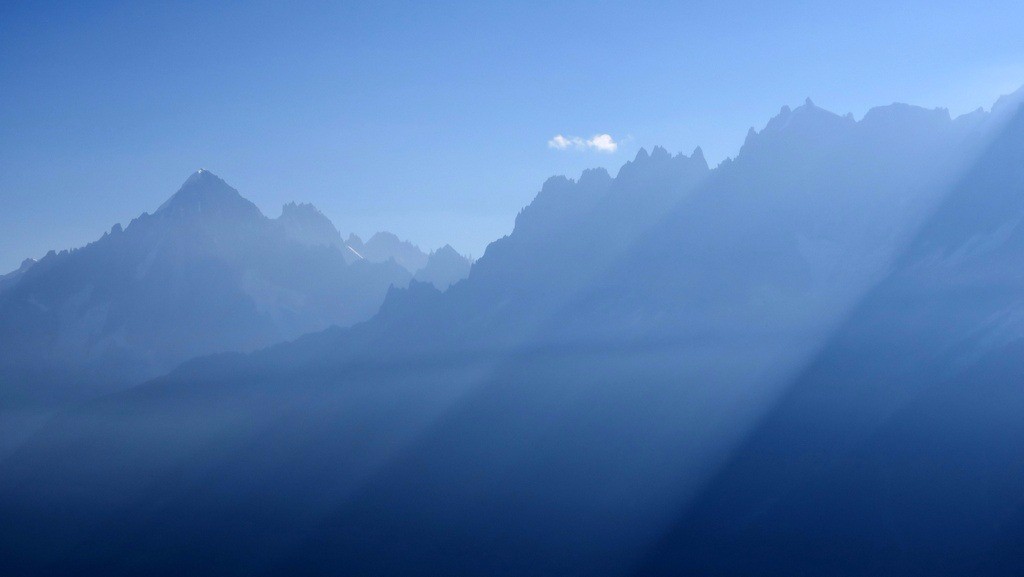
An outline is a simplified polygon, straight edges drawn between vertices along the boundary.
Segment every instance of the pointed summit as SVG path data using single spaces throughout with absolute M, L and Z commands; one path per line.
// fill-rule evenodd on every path
M 319 210 L 312 204 L 291 202 L 283 206 L 281 216 L 276 219 L 276 223 L 284 230 L 287 236 L 293 240 L 311 246 L 333 246 L 341 249 L 344 244 L 340 233 L 331 221 Z M 352 254 L 346 250 L 346 255 Z
M 702 148 L 698 145 L 693 151 L 690 158 L 694 160 L 698 160 L 706 164 L 706 160 Z
M 663 160 L 671 158 L 671 154 L 663 146 L 657 145 L 652 149 L 651 156 L 652 159 L 659 159 Z
M 375 233 L 364 245 L 359 252 L 364 259 L 374 262 L 385 262 L 392 259 L 413 274 L 427 264 L 428 255 L 422 252 L 419 248 L 408 241 L 401 240 L 395 234 L 385 231 Z
M 208 170 L 200 169 L 189 177 L 175 194 L 160 206 L 155 214 L 165 216 L 197 215 L 201 214 L 245 218 L 262 217 L 262 214 L 256 206 L 241 195 L 223 180 Z
M 222 179 L 210 171 L 201 168 L 191 175 L 183 184 L 180 190 L 193 189 L 217 189 L 217 188 L 234 190 Z
M 472 263 L 468 258 L 458 253 L 450 244 L 446 245 L 431 253 L 425 266 L 416 273 L 414 280 L 431 283 L 438 289 L 443 291 L 456 282 L 469 276 Z
M 448 258 L 454 257 L 458 258 L 462 258 L 462 255 L 455 250 L 450 244 L 445 244 L 444 246 L 438 249 L 431 254 L 436 255 L 441 257 Z
M 320 228 L 328 228 L 336 233 L 340 242 L 341 237 L 334 225 L 317 207 L 309 203 L 297 203 L 293 201 L 282 206 L 282 214 L 277 220 L 281 222 L 287 222 L 302 226 L 310 226 Z

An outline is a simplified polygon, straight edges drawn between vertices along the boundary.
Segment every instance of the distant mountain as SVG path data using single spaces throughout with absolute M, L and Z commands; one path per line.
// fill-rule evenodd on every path
M 47 403 L 59 399 L 82 398 L 161 374 L 190 357 L 220 352 L 249 351 L 335 325 L 348 325 L 368 319 L 377 311 L 389 287 L 408 284 L 411 274 L 394 263 L 353 262 L 330 221 L 310 205 L 287 205 L 279 219 L 267 219 L 258 208 L 208 170 L 194 173 L 155 213 L 142 215 L 125 228 L 117 224 L 101 239 L 81 249 L 50 253 L 38 262 L 27 261 L 19 270 L 0 278 L 0 374 L 5 382 L 2 393 L 8 404 Z
M 345 243 L 361 257 L 371 262 L 385 262 L 392 260 L 410 272 L 414 274 L 427 265 L 428 255 L 410 242 L 401 240 L 394 234 L 387 232 L 377 232 L 365 244 L 357 235 L 351 234 Z
M 387 232 L 377 232 L 365 244 L 358 235 L 350 234 L 345 243 L 350 253 L 359 259 L 380 263 L 392 261 L 406 269 L 418 279 L 435 284 L 440 290 L 444 290 L 453 283 L 467 277 L 472 263 L 468 258 L 460 254 L 448 245 L 428 255 L 417 246 L 407 241 L 400 240 L 395 234 Z
M 425 281 L 390 290 L 375 318 L 347 329 L 333 328 L 252 354 L 223 355 L 190 361 L 162 378 L 67 412 L 36 435 L 0 468 L 0 514 L 18 529 L 0 542 L 0 559 L 11 572 L 60 573 L 88 568 L 107 574 L 198 574 L 537 575 L 1016 574 L 1024 532 L 1020 418 L 1019 248 L 1015 240 L 1023 218 L 1024 124 L 1013 107 L 951 119 L 946 111 L 896 105 L 874 109 L 858 122 L 808 103 L 783 110 L 760 131 L 751 130 L 739 155 L 711 170 L 699 149 L 688 155 L 642 150 L 613 177 L 602 169 L 548 180 L 518 217 L 512 234 L 491 244 L 464 279 L 443 292 Z
M 336 248 L 340 250 L 348 263 L 358 260 L 357 256 L 347 248 L 338 230 L 330 220 L 311 204 L 291 202 L 283 206 L 281 216 L 276 219 L 278 226 L 284 230 L 286 236 L 293 241 L 313 247 L 319 246 Z
M 21 264 L 18 269 L 4 275 L 0 275 L 0 294 L 7 288 L 15 285 L 25 272 L 37 262 L 35 259 L 27 258 Z
M 1016 575 L 1024 565 L 1024 423 L 1020 416 L 1024 403 L 1024 211 L 1024 113 L 997 109 L 1002 125 L 977 161 L 954 180 L 941 202 L 903 247 L 886 275 L 862 297 L 807 364 L 789 380 L 779 398 L 686 507 L 679 507 L 671 528 L 650 551 L 637 574 L 805 575 Z
M 460 254 L 448 244 L 440 249 L 429 254 L 427 262 L 424 267 L 418 270 L 414 276 L 416 281 L 431 283 L 438 289 L 444 291 L 456 282 L 469 276 L 472 263 L 468 258 Z

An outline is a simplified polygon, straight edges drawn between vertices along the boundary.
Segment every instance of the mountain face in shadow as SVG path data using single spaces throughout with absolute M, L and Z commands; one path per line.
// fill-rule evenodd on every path
M 374 315 L 390 286 L 405 286 L 411 275 L 393 263 L 346 262 L 346 252 L 333 225 L 312 206 L 287 205 L 280 219 L 270 220 L 226 183 L 208 171 L 198 171 L 153 214 L 143 214 L 124 229 L 118 224 L 99 240 L 81 249 L 53 253 L 4 277 L 0 290 L 0 346 L 4 353 L 0 369 L 8 408 L 21 403 L 45 405 L 87 397 L 161 374 L 188 358 L 217 352 L 250 351 L 334 325 L 351 325 Z
M 341 251 L 347 263 L 351 263 L 358 259 L 357 255 L 348 247 L 342 239 L 341 234 L 331 221 L 312 204 L 291 202 L 283 206 L 281 216 L 276 219 L 277 224 L 289 239 L 302 244 L 314 247 L 333 247 Z
M 14 286 L 27 270 L 33 266 L 37 261 L 31 258 L 26 258 L 16 270 L 4 275 L 0 275 L 0 294 L 9 287 Z
M 647 559 L 639 574 L 658 575 L 667 573 L 733 575 L 785 574 L 1015 575 L 1024 567 L 1024 444 L 1024 422 L 1019 417 L 1024 404 L 1021 308 L 1024 280 L 1020 272 L 1024 255 L 1024 115 L 1013 116 L 974 166 L 967 170 L 898 257 L 891 273 L 867 293 L 722 469 L 679 515 L 679 519 Z
M 0 467 L 0 513 L 15 528 L 0 540 L 0 562 L 11 573 L 464 575 L 793 574 L 1006 574 L 1021 549 L 1019 438 L 1017 272 L 1024 125 L 1013 113 L 960 116 L 902 105 L 875 108 L 858 122 L 806 103 L 751 132 L 738 156 L 710 170 L 699 149 L 689 156 L 643 150 L 613 177 L 604 170 L 586 171 L 577 181 L 555 176 L 517 217 L 514 233 L 491 244 L 466 278 L 443 292 L 427 281 L 391 289 L 375 318 L 347 329 L 333 328 L 252 354 L 221 355 L 190 361 L 166 376 L 78 407 L 51 422 Z

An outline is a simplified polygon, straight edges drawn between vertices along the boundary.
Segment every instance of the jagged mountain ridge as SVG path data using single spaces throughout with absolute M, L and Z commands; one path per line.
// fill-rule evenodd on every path
M 958 179 L 951 191 L 901 251 L 891 271 L 864 296 L 818 354 L 794 380 L 780 400 L 678 518 L 641 565 L 638 574 L 695 573 L 750 575 L 796 572 L 805 574 L 1014 575 L 1024 560 L 1024 504 L 1019 491 L 1024 473 L 1020 439 L 1024 438 L 1019 412 L 1024 396 L 1019 384 L 1024 368 L 1021 362 L 1023 280 L 1019 272 L 1024 248 L 1024 169 L 1024 113 L 1007 113 L 1003 127 L 977 163 Z
M 283 206 L 281 215 L 277 220 L 278 224 L 285 230 L 286 235 L 298 242 L 312 246 L 327 246 L 334 247 L 340 250 L 348 263 L 354 262 L 358 258 L 347 246 L 342 239 L 341 234 L 332 222 L 312 204 L 290 202 Z
M 354 257 L 334 225 L 312 205 L 289 203 L 276 220 L 264 216 L 257 207 L 213 173 L 202 169 L 189 177 L 176 193 L 151 214 L 143 214 L 126 226 L 116 225 L 99 240 L 79 249 L 49 253 L 37 262 L 29 259 L 17 270 L 0 278 L 0 377 L 5 385 L 0 393 L 6 407 L 0 454 L 5 454 L 36 423 L 67 403 L 118 389 L 158 375 L 194 356 L 233 351 L 250 351 L 335 325 L 347 326 L 370 318 L 378 309 L 389 287 L 406 285 L 413 274 L 389 257 L 375 262 Z M 435 279 L 454 283 L 456 277 Z
M 711 171 L 699 155 L 641 154 L 615 177 L 596 170 L 575 181 L 552 178 L 519 217 L 512 235 L 492 244 L 464 281 L 442 293 L 420 282 L 389 293 L 380 314 L 369 323 L 308 336 L 257 354 L 203 359 L 186 364 L 171 375 L 69 414 L 32 441 L 0 474 L 0 511 L 48 529 L 0 550 L 14 567 L 98 567 L 110 573 L 204 571 L 214 554 L 221 573 L 277 572 L 395 574 L 625 574 L 640 566 L 662 575 L 684 565 L 647 553 L 701 494 L 699 490 L 772 407 L 785 405 L 788 386 L 862 302 L 902 261 L 905 246 L 948 214 L 974 238 L 968 212 L 947 208 L 962 197 L 956 183 L 993 158 L 1018 157 L 1004 138 L 988 149 L 983 127 L 911 107 L 885 107 L 857 123 L 807 104 L 782 113 L 762 131 L 753 133 L 736 158 Z M 53 539 L 64 545 L 62 559 L 31 552 Z M 728 575 L 733 557 L 712 553 L 710 567 Z M 820 399 L 812 393 L 800 417 L 814 416 Z M 94 532 L 96 518 L 117 526 L 117 532 Z M 870 350 L 855 360 L 873 367 L 878 351 Z M 985 329 L 972 320 L 951 335 Z M 153 428 L 154 413 L 178 427 Z M 1024 140 L 1020 127 L 1011 125 L 1011 139 Z M 129 456 L 96 467 L 109 454 Z M 810 440 L 829 450 L 828 436 Z
M 361 258 L 374 262 L 382 262 L 393 260 L 414 274 L 427 265 L 428 255 L 417 246 L 407 241 L 401 241 L 394 233 L 384 232 L 377 232 L 365 244 L 358 235 L 351 233 L 345 243 Z
M 385 231 L 375 233 L 365 244 L 358 235 L 352 233 L 344 241 L 341 234 L 331 221 L 311 204 L 291 202 L 285 205 L 277 221 L 295 241 L 314 246 L 331 246 L 340 249 L 349 263 L 359 260 L 380 263 L 393 261 L 404 268 L 411 274 L 416 275 L 431 265 L 430 259 L 436 252 L 444 261 L 443 269 L 425 273 L 440 290 L 444 290 L 453 283 L 467 276 L 471 262 L 448 245 L 430 254 L 425 253 L 417 246 L 408 241 L 400 240 L 395 234 Z M 431 268 L 440 266 L 436 264 Z
M 18 269 L 4 275 L 0 275 L 0 293 L 10 286 L 14 286 L 24 273 L 37 262 L 35 259 L 27 258 L 23 260 Z
M 257 207 L 211 172 L 202 169 L 189 177 L 179 190 L 152 214 L 144 214 L 125 228 L 115 225 L 102 239 L 79 250 L 51 252 L 37 263 L 29 259 L 16 271 L 2 277 L 0 307 L 7 313 L 0 334 L 10 334 L 7 361 L 34 354 L 47 359 L 47 350 L 64 361 L 100 362 L 108 351 L 133 348 L 132 338 L 141 338 L 139 362 L 150 367 L 131 378 L 157 374 L 190 357 L 219 351 L 252 350 L 335 324 L 345 326 L 369 318 L 376 311 L 388 286 L 404 286 L 416 269 L 404 269 L 388 243 L 374 242 L 373 258 L 358 258 L 347 246 L 330 220 L 310 204 L 287 203 L 277 219 L 266 218 Z M 243 315 L 218 325 L 238 330 L 236 335 L 192 327 L 175 337 L 168 333 L 167 354 L 153 352 L 167 327 L 155 322 L 148 337 L 120 333 L 128 322 L 154 314 L 159 307 L 170 307 L 161 323 L 192 314 L 198 306 L 209 308 L 208 314 Z M 120 300 L 137 298 L 139 308 L 122 312 L 121 321 L 108 319 L 108 309 Z M 240 302 L 170 303 L 192 290 L 196 299 L 213 300 L 218 289 L 225 300 L 237 296 Z M 412 244 L 398 241 L 394 235 L 380 233 L 373 238 L 393 238 L 400 251 L 419 251 Z M 46 334 L 59 326 L 81 337 Z M 462 276 L 438 278 L 446 286 Z M 280 260 L 269 268 L 260 258 Z M 469 271 L 467 266 L 450 274 L 463 276 Z M 175 271 L 159 271 L 161 260 Z M 137 290 L 151 291 L 144 296 L 131 294 Z M 180 338 L 182 345 L 170 345 L 174 338 Z M 99 316 L 86 322 L 76 317 Z M 83 301 L 65 305 L 61 299 Z M 220 280 L 233 286 L 218 286 Z M 168 295 L 157 294 L 166 287 Z
M 414 279 L 420 282 L 429 283 L 440 290 L 445 290 L 454 283 L 469 276 L 472 264 L 468 258 L 462 255 L 449 245 L 443 247 L 430 253 L 426 264 L 415 273 Z
M 59 359 L 65 363 L 103 364 L 105 357 L 130 356 L 144 376 L 157 374 L 192 356 L 220 351 L 252 350 L 334 324 L 347 325 L 371 317 L 389 285 L 404 285 L 410 276 L 398 267 L 366 263 L 349 267 L 337 247 L 316 245 L 295 236 L 295 227 L 287 228 L 288 219 L 269 220 L 250 202 L 209 171 L 198 171 L 152 215 L 144 214 L 125 228 L 116 225 L 101 239 L 81 249 L 49 254 L 23 273 L 18 281 L 0 296 L 0 307 L 4 312 L 0 333 L 9 354 L 6 359 Z

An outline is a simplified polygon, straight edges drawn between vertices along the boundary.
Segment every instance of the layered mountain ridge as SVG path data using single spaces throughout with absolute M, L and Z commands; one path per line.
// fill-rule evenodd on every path
M 462 575 L 794 574 L 1014 575 L 1023 538 L 1019 431 L 1021 314 L 1018 238 L 1023 217 L 1024 123 L 1015 109 L 959 117 L 900 104 L 874 109 L 859 121 L 820 109 L 808 101 L 751 132 L 737 157 L 710 169 L 699 149 L 689 156 L 643 150 L 613 177 L 602 169 L 548 180 L 507 237 L 492 243 L 464 280 L 442 292 L 424 282 L 389 290 L 379 313 L 367 323 L 315 333 L 255 354 L 208 357 L 186 363 L 167 376 L 79 408 L 57 419 L 5 462 L 0 477 L 0 512 L 24 529 L 0 543 L 0 556 L 12 569 L 54 573 L 87 566 L 108 573 Z
M 152 378 L 195 356 L 234 351 L 251 351 L 334 325 L 349 326 L 375 315 L 390 286 L 406 286 L 413 274 L 383 250 L 376 261 L 354 257 L 334 225 L 312 205 L 287 204 L 278 219 L 269 219 L 252 203 L 210 171 L 200 169 L 152 214 L 145 213 L 126 226 L 116 225 L 100 239 L 80 249 L 49 253 L 37 262 L 28 259 L 18 270 L 0 278 L 0 375 L 6 407 L 44 415 L 70 401 L 81 400 Z M 446 287 L 468 271 L 451 268 L 435 279 Z M 32 429 L 6 413 L 11 429 Z M 8 449 L 7 441 L 19 436 L 12 431 L 0 448 L 0 455 Z

